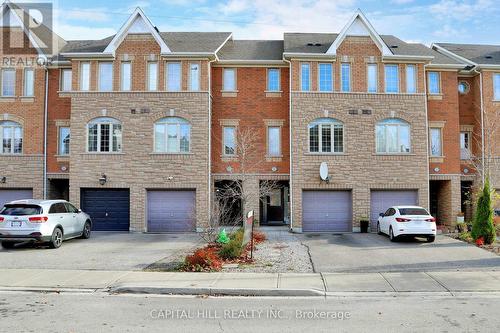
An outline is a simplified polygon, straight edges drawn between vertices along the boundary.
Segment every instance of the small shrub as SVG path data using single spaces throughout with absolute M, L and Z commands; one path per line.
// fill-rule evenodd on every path
M 258 244 L 263 242 L 267 239 L 266 235 L 262 232 L 258 231 L 254 231 L 253 236 L 253 238 L 254 244 Z
M 500 236 L 500 223 L 499 223 L 495 225 L 496 233 L 499 238 Z
M 475 241 L 481 238 L 485 244 L 492 244 L 495 240 L 496 235 L 495 230 L 493 223 L 493 213 L 491 195 L 489 181 L 487 180 L 480 195 L 478 199 L 477 208 L 472 229 L 472 235 Z
M 197 250 L 191 255 L 186 256 L 184 265 L 183 270 L 188 271 L 219 271 L 222 267 L 222 263 L 217 253 L 215 248 L 211 247 L 206 247 Z
M 457 223 L 457 227 L 459 232 L 466 232 L 468 231 L 468 227 L 466 223 L 465 222 L 463 223 Z
M 227 243 L 222 245 L 222 247 L 219 251 L 220 257 L 224 259 L 234 259 L 239 257 L 242 255 L 243 249 L 242 242 L 243 244 L 243 233 L 244 233 L 243 229 L 239 229 L 234 233 L 230 236 L 230 241 Z
M 472 243 L 473 241 L 473 239 L 470 232 L 464 231 L 466 232 L 461 232 L 459 235 L 459 239 L 466 242 Z

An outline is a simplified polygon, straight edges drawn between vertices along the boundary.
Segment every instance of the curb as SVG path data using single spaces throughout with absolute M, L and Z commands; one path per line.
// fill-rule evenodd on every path
M 304 297 L 309 296 L 324 297 L 326 292 L 313 289 L 261 289 L 239 288 L 193 288 L 188 287 L 184 288 L 166 287 L 154 287 L 144 286 L 122 285 L 120 286 L 114 286 L 109 289 L 109 292 L 113 294 L 148 294 L 171 295 L 198 295 L 221 296 L 261 296 L 284 297 Z

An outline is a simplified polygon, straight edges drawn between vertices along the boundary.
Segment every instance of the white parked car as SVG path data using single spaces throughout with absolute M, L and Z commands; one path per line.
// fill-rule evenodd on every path
M 18 200 L 5 204 L 0 211 L 0 240 L 3 248 L 12 248 L 16 243 L 25 242 L 47 243 L 51 248 L 59 248 L 64 240 L 79 237 L 86 239 L 90 237 L 92 222 L 90 216 L 75 207 L 69 202 L 62 200 Z
M 388 235 L 391 241 L 396 241 L 399 236 L 407 235 L 417 237 L 422 237 L 426 238 L 428 242 L 434 242 L 436 235 L 436 219 L 430 215 L 426 209 L 416 206 L 393 206 L 379 216 L 377 224 L 377 232 L 380 234 L 384 233 Z

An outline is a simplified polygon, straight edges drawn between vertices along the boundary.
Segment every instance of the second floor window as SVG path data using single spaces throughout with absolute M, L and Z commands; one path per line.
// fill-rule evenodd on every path
M 385 65 L 385 92 L 388 93 L 398 93 L 399 91 L 399 70 L 398 65 Z
M 167 87 L 167 91 L 180 91 L 181 89 L 181 63 L 179 62 L 168 62 L 167 65 L 167 78 L 166 80 L 167 84 L 166 89 Z
M 15 69 L 7 68 L 9 69 L 2 69 L 1 85 L 2 87 L 2 96 L 7 97 L 11 97 L 15 96 L 15 89 L 16 73 Z
M 24 96 L 30 97 L 34 96 L 34 69 L 32 68 L 26 68 L 24 71 L 24 93 L 23 91 Z
M 109 62 L 100 62 L 99 65 L 99 78 L 98 76 L 99 84 L 99 91 L 112 91 L 113 89 L 113 63 Z
M 200 90 L 200 64 L 198 63 L 191 63 L 190 66 L 190 71 L 189 80 L 190 84 L 189 86 L 191 91 L 196 91 Z
M 500 100 L 500 74 L 494 74 L 493 77 L 494 98 L 494 100 Z
M 351 65 L 348 63 L 342 63 L 341 66 L 341 91 L 344 92 L 350 92 L 351 90 Z
M 428 90 L 429 94 L 439 94 L 440 92 L 440 76 L 438 72 L 429 72 L 428 75 Z
M 123 91 L 130 91 L 131 89 L 131 63 L 129 62 L 122 62 L 121 64 L 120 79 L 120 90 Z
M 281 154 L 281 128 L 278 126 L 269 126 L 268 129 L 268 155 L 271 156 L 280 156 Z
M 318 65 L 319 79 L 319 90 L 323 92 L 329 92 L 333 91 L 333 67 L 331 63 L 321 63 Z
M 121 152 L 122 146 L 122 127 L 120 122 L 113 118 L 101 117 L 103 118 L 97 118 L 87 124 L 88 130 L 88 152 Z
M 232 126 L 227 126 L 229 127 L 223 127 L 223 155 L 236 155 L 236 127 Z
M 275 92 L 280 91 L 280 70 L 276 68 L 269 68 L 267 71 L 267 90 L 269 91 L 273 91 Z
M 59 135 L 58 150 L 58 154 L 61 155 L 69 155 L 70 147 L 70 128 L 68 127 L 59 127 Z
M 87 63 L 81 63 L 80 70 L 80 90 L 85 91 L 89 91 L 90 89 L 90 63 L 86 62 Z
M 310 64 L 308 63 L 301 63 L 300 68 L 300 77 L 301 91 L 309 91 L 310 89 Z
M 368 64 L 367 71 L 368 88 L 367 91 L 371 93 L 376 93 L 378 89 L 377 85 L 378 85 L 377 65 L 378 64 Z
M 168 117 L 159 120 L 155 124 L 155 152 L 162 153 L 188 153 L 190 150 L 190 136 L 191 126 L 188 121 L 182 118 L 174 117 Z
M 406 92 L 410 94 L 413 94 L 417 92 L 416 85 L 416 66 L 414 65 L 407 65 L 406 68 Z
M 430 155 L 436 157 L 441 157 L 442 155 L 442 133 L 441 128 L 430 128 Z
M 150 91 L 155 91 L 157 90 L 158 80 L 158 64 L 155 62 L 149 62 L 147 65 L 147 90 Z
M 376 149 L 377 153 L 410 153 L 410 124 L 400 119 L 387 119 L 380 122 L 376 125 Z
M 224 68 L 223 71 L 223 91 L 235 91 L 236 89 L 236 70 L 233 68 Z
M 471 159 L 470 142 L 471 133 L 467 131 L 465 132 L 461 132 L 460 135 L 460 145 L 461 155 L 461 159 Z
M 60 86 L 61 91 L 67 92 L 72 90 L 72 70 L 70 69 L 62 69 L 61 72 L 61 88 Z
M 19 123 L 11 121 L 0 121 L 0 141 L 2 146 L 0 153 L 5 154 L 22 154 L 23 136 L 23 131 L 21 126 Z
M 308 125 L 309 133 L 309 152 L 314 153 L 343 153 L 344 140 L 343 133 L 343 125 L 340 121 L 330 118 L 319 118 Z

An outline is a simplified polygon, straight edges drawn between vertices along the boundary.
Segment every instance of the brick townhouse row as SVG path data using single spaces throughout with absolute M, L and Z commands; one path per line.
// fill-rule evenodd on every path
M 95 229 L 158 232 L 198 231 L 206 227 L 215 192 L 244 179 L 243 186 L 250 195 L 243 210 L 254 210 L 260 225 L 288 225 L 295 232 L 348 232 L 360 230 L 360 220 L 376 221 L 378 214 L 394 204 L 416 204 L 429 208 L 441 224 L 452 228 L 460 211 L 470 218 L 471 206 L 467 195 L 482 176 L 470 156 L 500 157 L 498 131 L 492 130 L 500 109 L 500 46 L 445 44 L 425 45 L 405 42 L 392 35 L 379 35 L 359 10 L 339 33 L 285 33 L 283 40 L 235 40 L 230 32 L 160 32 L 138 7 L 115 35 L 101 40 L 66 41 L 54 34 L 29 38 L 23 25 L 12 19 L 2 25 L 3 47 L 6 40 L 24 43 L 22 55 L 4 49 L 1 56 L 34 59 L 41 56 L 37 44 L 48 38 L 58 41 L 47 65 L 25 62 L 15 65 L 4 61 L 1 68 L 0 125 L 0 202 L 26 197 L 67 198 L 93 216 Z M 246 133 L 255 141 L 246 163 L 242 163 L 240 136 Z M 2 17 L 21 15 L 23 9 L 7 2 L 2 8 Z M 259 187 L 270 179 L 281 185 L 260 199 Z M 494 188 L 500 188 L 500 173 L 493 162 L 490 174 Z M 326 181 L 320 178 L 319 167 L 324 161 L 330 173 Z

